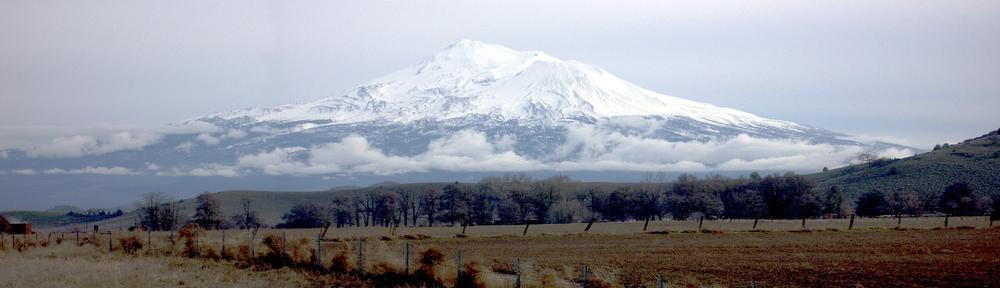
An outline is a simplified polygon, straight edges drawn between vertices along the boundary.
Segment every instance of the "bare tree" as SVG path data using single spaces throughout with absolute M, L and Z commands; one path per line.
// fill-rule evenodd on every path
M 179 207 L 175 201 L 162 193 L 156 192 L 143 194 L 142 200 L 137 204 L 139 215 L 139 225 L 153 231 L 164 231 L 174 229 L 178 223 L 180 223 Z
M 260 223 L 258 218 L 257 213 L 253 208 L 254 201 L 250 199 L 246 198 L 242 198 L 240 202 L 241 202 L 241 210 L 240 214 L 233 215 L 233 225 L 240 229 L 249 229 L 257 227 Z
M 160 227 L 160 208 L 166 200 L 166 196 L 158 192 L 153 192 L 144 194 L 142 200 L 136 204 L 139 218 L 139 225 L 151 231 L 158 231 L 162 230 Z
M 195 223 L 206 229 L 216 229 L 221 226 L 223 222 L 221 218 L 220 204 L 218 200 L 213 197 L 212 193 L 206 192 L 198 195 L 196 199 L 198 203 L 194 217 Z
M 440 208 L 440 200 L 438 194 L 435 189 L 430 189 L 422 195 L 421 200 L 421 204 L 422 210 L 424 214 L 427 218 L 429 228 L 434 226 L 435 219 L 438 215 L 438 212 Z

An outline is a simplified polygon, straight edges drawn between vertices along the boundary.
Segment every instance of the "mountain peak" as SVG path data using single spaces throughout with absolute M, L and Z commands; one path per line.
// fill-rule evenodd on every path
M 721 125 L 747 128 L 758 127 L 780 127 L 784 129 L 800 129 L 799 124 L 762 118 L 749 113 L 665 95 L 641 88 L 594 66 L 574 61 L 564 61 L 539 51 L 517 51 L 503 46 L 463 39 L 434 54 L 420 63 L 370 81 L 343 94 L 300 105 L 287 105 L 212 115 L 228 119 L 244 119 L 250 123 L 266 121 L 295 122 L 300 121 L 323 120 L 333 124 L 354 123 L 364 121 L 382 121 L 405 123 L 420 120 L 476 119 L 484 117 L 488 119 L 530 121 L 542 124 L 551 124 L 567 121 L 589 121 L 619 117 L 685 118 L 711 125 Z
M 462 39 L 450 45 L 443 50 L 436 53 L 423 63 L 422 66 L 459 69 L 488 69 L 495 68 L 499 66 L 522 63 L 534 58 L 551 61 L 560 61 L 542 52 L 534 51 L 517 51 L 500 45 L 490 44 L 478 41 L 466 39 Z

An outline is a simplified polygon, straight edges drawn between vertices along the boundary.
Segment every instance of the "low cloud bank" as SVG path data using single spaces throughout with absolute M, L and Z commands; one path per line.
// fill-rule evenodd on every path
M 85 136 L 57 137 L 49 143 L 31 148 L 26 151 L 29 157 L 43 157 L 54 158 L 77 157 L 88 155 L 98 155 L 125 150 L 140 150 L 144 147 L 150 145 L 159 141 L 163 136 L 159 134 L 147 132 L 120 132 L 103 139 L 98 139 L 91 136 Z
M 56 168 L 43 171 L 44 174 L 86 174 L 109 175 L 131 175 L 138 174 L 126 168 L 118 166 L 112 167 L 94 167 L 89 166 L 79 169 L 73 169 L 67 170 Z
M 204 145 L 211 146 L 216 145 L 226 140 L 238 140 L 248 136 L 248 132 L 237 129 L 223 129 L 213 124 L 201 121 L 191 121 L 180 124 L 171 125 L 150 129 L 118 132 L 102 136 L 81 135 L 56 137 L 50 141 L 23 149 L 29 157 L 62 158 L 73 158 L 94 155 L 100 155 L 119 151 L 140 150 L 150 145 L 160 142 L 166 135 L 183 134 L 196 134 L 195 140 L 200 142 Z M 174 149 L 188 153 L 198 144 L 194 142 L 186 142 L 179 145 Z M 7 152 L 3 151 L 0 158 L 7 158 Z
M 337 141 L 305 147 L 283 147 L 252 154 L 241 155 L 227 163 L 203 163 L 196 166 L 166 167 L 151 163 L 138 164 L 134 167 L 87 167 L 75 169 L 55 168 L 44 170 L 25 169 L 4 171 L 4 174 L 28 175 L 45 174 L 83 174 L 128 175 L 144 174 L 170 176 L 232 177 L 257 174 L 278 175 L 343 175 L 360 174 L 383 175 L 440 171 L 465 172 L 568 171 L 649 171 L 682 172 L 769 170 L 786 171 L 817 171 L 824 167 L 836 167 L 858 163 L 858 155 L 868 153 L 887 158 L 900 158 L 914 155 L 912 150 L 901 148 L 890 148 L 879 151 L 870 151 L 865 146 L 820 144 L 805 141 L 765 139 L 742 135 L 723 140 L 703 142 L 673 142 L 637 134 L 627 134 L 599 125 L 567 125 L 565 142 L 553 148 L 551 154 L 540 158 L 527 157 L 514 151 L 518 138 L 507 136 L 492 138 L 479 131 L 464 130 L 430 142 L 423 153 L 412 156 L 393 155 L 376 147 L 360 135 L 350 135 Z M 184 142 L 173 148 L 177 153 L 189 153 L 198 146 L 209 146 L 245 138 L 249 135 L 247 131 L 235 129 L 222 129 L 209 123 L 194 121 L 150 132 L 119 132 L 103 137 L 83 136 L 59 137 L 49 143 L 26 150 L 30 157 L 64 158 L 97 155 L 126 150 L 138 150 L 161 141 L 166 134 L 177 133 L 197 135 L 190 141 Z
M 345 137 L 341 141 L 306 147 L 285 147 L 239 157 L 234 165 L 209 164 L 195 170 L 206 176 L 231 175 L 257 171 L 271 175 L 363 174 L 388 175 L 415 172 L 446 171 L 479 172 L 540 171 L 656 171 L 681 172 L 752 170 L 818 170 L 824 167 L 836 167 L 856 163 L 858 154 L 866 152 L 863 146 L 813 144 L 803 141 L 763 139 L 742 135 L 727 140 L 704 142 L 674 142 L 601 130 L 586 126 L 574 126 L 568 128 L 567 141 L 555 149 L 553 155 L 545 159 L 528 158 L 513 152 L 511 138 L 490 139 L 483 133 L 467 130 L 431 142 L 424 153 L 409 157 L 388 154 L 368 142 L 366 138 L 355 135 Z M 876 154 L 887 157 L 904 157 L 914 154 L 907 149 L 890 148 Z

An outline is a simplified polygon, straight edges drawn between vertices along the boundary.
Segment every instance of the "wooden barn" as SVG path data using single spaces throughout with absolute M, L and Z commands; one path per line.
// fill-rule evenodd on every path
M 0 232 L 7 234 L 33 234 L 32 227 L 30 223 L 10 223 L 7 219 L 0 215 Z

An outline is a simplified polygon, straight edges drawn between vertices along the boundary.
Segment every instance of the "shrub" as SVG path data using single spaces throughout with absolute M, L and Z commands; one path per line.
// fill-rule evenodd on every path
M 487 287 L 479 279 L 479 275 L 481 272 L 478 268 L 478 264 L 475 262 L 470 262 L 463 265 L 462 270 L 462 274 L 457 277 L 455 287 L 469 287 L 476 288 Z
M 138 254 L 143 248 L 143 244 L 141 240 L 136 236 L 131 236 L 129 237 L 121 237 L 117 240 L 119 240 L 119 245 L 125 254 L 134 255 Z
M 431 248 L 423 252 L 418 258 L 418 267 L 414 274 L 414 278 L 418 283 L 420 285 L 430 287 L 442 287 L 443 285 L 441 280 L 437 278 L 436 267 L 443 261 L 444 257 L 442 252 L 436 249 Z

